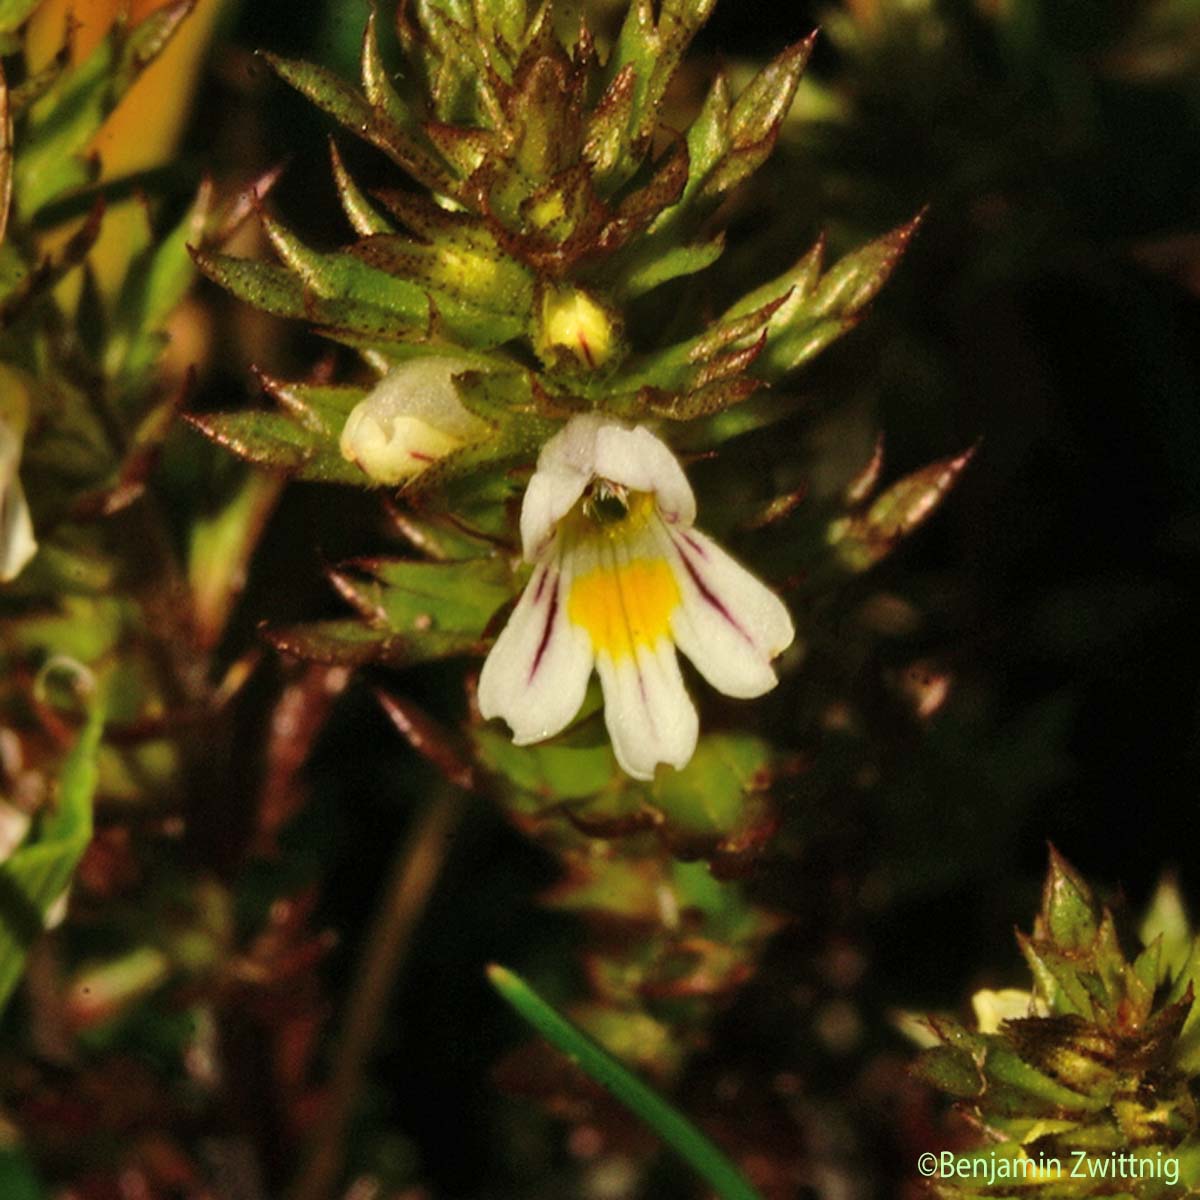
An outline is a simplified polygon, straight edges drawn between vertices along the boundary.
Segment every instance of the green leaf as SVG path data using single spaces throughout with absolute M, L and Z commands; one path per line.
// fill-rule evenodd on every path
M 920 217 L 846 256 L 822 276 L 820 272 L 823 248 L 821 241 L 786 272 L 743 297 L 721 319 L 727 321 L 758 309 L 772 301 L 782 301 L 771 317 L 765 349 L 755 364 L 755 373 L 772 382 L 803 364 L 855 325 L 866 306 L 876 296 L 897 265 L 920 222 Z
M 334 178 L 342 208 L 354 230 L 362 236 L 395 232 L 394 227 L 370 204 L 346 169 L 335 141 L 331 138 L 329 144 Z
M 512 595 L 512 576 L 507 564 L 498 556 L 454 562 L 435 563 L 394 559 L 358 559 L 342 566 L 330 575 L 340 594 L 357 609 L 374 627 L 408 635 L 432 631 L 468 633 L 478 640 L 490 618 Z
M 302 480 L 365 487 L 375 486 L 360 468 L 342 457 L 336 442 L 330 437 L 306 428 L 283 414 L 255 412 L 237 412 L 218 414 L 188 415 L 187 420 L 207 436 L 239 457 L 260 466 L 290 474 Z
M 160 54 L 193 9 L 196 0 L 176 0 L 129 29 L 119 23 L 83 63 L 62 73 L 31 109 L 16 164 L 17 199 L 21 212 L 29 218 L 52 199 L 95 178 L 95 159 L 85 154 L 101 124 L 144 69 Z
M 1139 928 L 1139 935 L 1143 944 L 1149 948 L 1157 941 L 1160 946 L 1160 966 L 1163 976 L 1176 980 L 1190 961 L 1194 944 L 1190 922 L 1176 878 L 1168 873 L 1161 878 Z
M 984 1086 L 984 1081 L 973 1057 L 961 1048 L 954 1046 L 942 1045 L 931 1048 L 920 1055 L 915 1065 L 916 1073 L 929 1084 L 952 1096 L 962 1098 L 972 1098 L 979 1095 Z
M 379 148 L 414 178 L 435 192 L 453 196 L 456 187 L 454 179 L 415 135 L 403 129 L 385 113 L 372 107 L 368 100 L 331 72 L 318 66 L 265 53 L 265 58 L 280 77 L 349 130 Z
M 298 278 L 285 268 L 273 265 L 193 248 L 191 254 L 199 270 L 208 278 L 247 303 L 274 315 L 293 318 L 303 318 L 309 315 L 302 286 Z
M 376 664 L 399 668 L 452 657 L 481 656 L 487 648 L 481 639 L 462 632 L 434 630 L 401 634 L 369 626 L 356 619 L 322 621 L 287 627 L 266 629 L 263 636 L 280 651 L 301 659 L 334 665 L 361 666 Z
M 91 704 L 85 724 L 61 769 L 55 806 L 43 819 L 35 837 L 0 864 L 0 1011 L 6 1005 L 24 970 L 26 955 L 33 940 L 44 928 L 47 911 L 66 894 L 77 864 L 92 837 L 92 804 L 97 782 L 97 758 L 105 717 L 105 704 L 97 699 Z
M 901 541 L 932 515 L 958 479 L 974 454 L 974 447 L 959 455 L 933 463 L 895 483 L 873 502 L 866 512 L 837 519 L 828 528 L 827 539 L 843 566 L 854 572 L 865 571 L 887 556 Z
M 508 969 L 493 963 L 487 970 L 489 981 L 501 997 L 540 1034 L 641 1119 L 704 1179 L 722 1200 L 762 1200 L 758 1194 L 732 1162 L 674 1107 L 633 1074 L 586 1034 L 548 1005 L 524 980 Z
M 816 35 L 813 34 L 787 48 L 761 70 L 738 97 L 728 115 L 727 126 L 728 143 L 718 160 L 711 165 L 697 182 L 704 201 L 708 207 L 758 169 L 773 151 L 781 124 L 791 106 L 801 76 L 811 55 Z
M 61 75 L 54 85 L 30 110 L 15 168 L 15 196 L 20 212 L 28 219 L 49 201 L 66 191 L 89 182 L 95 176 L 95 165 L 81 157 L 112 105 L 109 88 L 115 53 L 115 38 L 110 34 L 83 63 Z
M 278 380 L 260 371 L 255 371 L 259 382 L 272 398 L 300 424 L 309 430 L 335 439 L 339 438 L 346 421 L 353 409 L 367 395 L 364 389 L 350 385 L 318 385 Z
M 197 636 L 205 646 L 213 646 L 219 641 L 233 606 L 244 586 L 251 557 L 278 499 L 283 481 L 279 478 L 259 471 L 245 471 L 245 478 L 229 498 L 216 511 L 196 514 L 191 527 L 187 561 L 187 573 L 192 592 Z
M 396 90 L 383 61 L 378 41 L 378 13 L 373 7 L 369 15 L 364 35 L 361 67 L 363 89 L 371 107 L 382 113 L 397 126 L 403 128 L 415 128 L 418 123 Z
M 618 286 L 618 297 L 625 300 L 633 299 L 672 279 L 697 273 L 712 265 L 723 253 L 725 242 L 723 233 L 708 241 L 692 245 L 671 246 L 652 257 L 638 255 L 625 270 Z M 643 242 L 635 242 L 634 247 L 640 247 Z
M 417 326 L 427 321 L 429 308 L 427 293 L 423 288 L 408 280 L 375 268 L 349 254 L 317 252 L 307 247 L 283 225 L 262 213 L 260 219 L 268 238 L 285 265 L 298 275 L 307 289 L 320 298 L 349 301 L 383 310 L 408 325 Z
M 1048 934 L 1058 948 L 1064 951 L 1088 949 L 1095 943 L 1099 929 L 1094 899 L 1085 881 L 1052 846 L 1049 872 L 1044 886 L 1042 916 Z
M 527 747 L 516 747 L 507 733 L 485 728 L 473 730 L 476 752 L 487 770 L 502 777 L 516 791 L 508 795 L 509 806 L 521 811 L 540 812 L 560 805 L 583 800 L 593 801 L 600 792 L 599 802 L 589 803 L 585 817 L 590 821 L 598 808 L 601 821 L 610 818 L 612 804 L 622 805 L 623 789 L 613 784 L 617 779 L 616 763 L 607 740 L 598 741 L 587 733 L 577 736 L 573 731 L 547 742 Z
M 744 838 L 752 838 L 757 827 L 774 828 L 764 812 L 766 786 L 769 782 L 770 750 L 766 742 L 744 735 L 718 734 L 701 737 L 691 761 L 680 771 L 663 772 L 646 790 L 648 801 L 662 813 L 666 823 L 664 833 L 675 848 L 701 854 L 723 840 L 732 847 Z
M 358 610 L 359 620 L 326 621 L 267 631 L 268 638 L 278 649 L 308 660 L 349 665 L 382 664 L 400 666 L 460 655 L 481 655 L 485 648 L 483 630 L 494 613 L 512 594 L 511 574 L 505 562 L 497 556 L 459 561 L 429 563 L 404 560 L 358 559 L 331 573 L 331 579 L 342 598 Z
M 613 174 L 615 180 L 624 181 L 633 175 L 649 147 L 650 138 L 660 118 L 660 108 L 667 88 L 691 40 L 711 14 L 716 0 L 662 0 L 656 22 L 654 4 L 649 0 L 632 0 L 606 69 L 606 77 L 612 81 L 627 67 L 632 69 L 634 84 L 624 148 Z
M 13 32 L 21 26 L 42 0 L 0 0 L 0 33 L 5 34 Z
M 197 270 L 187 247 L 199 234 L 205 215 L 206 204 L 202 195 L 175 228 L 164 238 L 147 246 L 131 263 L 117 300 L 113 336 L 106 358 L 106 365 L 112 374 L 122 374 L 129 379 L 137 379 L 152 366 L 162 348 L 161 331 L 166 320 L 182 300 L 195 278 Z

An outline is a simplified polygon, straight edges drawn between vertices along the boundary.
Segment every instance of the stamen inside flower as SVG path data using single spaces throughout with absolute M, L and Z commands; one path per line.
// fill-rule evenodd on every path
M 582 512 L 593 522 L 598 525 L 610 525 L 624 520 L 629 512 L 629 499 L 626 489 L 605 480 L 596 480 L 586 491 L 582 501 Z

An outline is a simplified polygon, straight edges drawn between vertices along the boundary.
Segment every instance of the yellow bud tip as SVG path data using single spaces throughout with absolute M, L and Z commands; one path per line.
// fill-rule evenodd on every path
M 582 365 L 595 370 L 610 360 L 616 345 L 616 332 L 613 319 L 605 309 L 585 292 L 571 287 L 556 288 L 548 286 L 542 297 L 540 323 L 535 342 L 535 350 L 544 361 L 551 362 L 559 350 L 569 351 Z

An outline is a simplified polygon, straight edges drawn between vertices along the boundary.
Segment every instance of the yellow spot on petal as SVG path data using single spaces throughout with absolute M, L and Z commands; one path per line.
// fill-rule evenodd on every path
M 568 602 L 568 616 L 571 622 L 587 631 L 596 653 L 606 652 L 615 660 L 632 656 L 639 646 L 653 646 L 668 633 L 671 616 L 681 600 L 679 588 L 671 568 L 665 559 L 640 558 L 618 566 L 600 566 L 580 576 L 573 582 Z

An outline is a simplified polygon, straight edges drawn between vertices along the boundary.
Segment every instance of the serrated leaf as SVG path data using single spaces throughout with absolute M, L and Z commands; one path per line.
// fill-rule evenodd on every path
M 1089 948 L 1095 943 L 1100 927 L 1091 890 L 1081 876 L 1051 847 L 1050 869 L 1044 886 L 1042 906 L 1042 916 L 1046 933 L 1064 952 Z
M 656 19 L 652 0 L 633 0 L 629 7 L 606 71 L 609 80 L 614 79 L 627 65 L 634 71 L 634 86 L 626 143 L 613 174 L 616 180 L 627 180 L 640 164 L 649 144 L 665 91 L 692 38 L 711 14 L 715 0 L 662 0 Z
M 419 325 L 428 319 L 428 296 L 423 288 L 407 280 L 377 269 L 350 254 L 317 252 L 311 249 L 279 222 L 262 213 L 259 219 L 273 247 L 283 261 L 317 297 L 328 300 L 347 301 L 380 309 L 396 317 L 405 324 Z
M 283 414 L 254 412 L 189 415 L 188 421 L 201 432 L 239 457 L 259 466 L 286 473 L 301 480 L 364 487 L 373 486 L 372 482 L 357 465 L 344 459 L 333 438 L 306 428 Z
M 819 275 L 823 246 L 821 241 L 785 273 L 747 294 L 724 315 L 724 321 L 746 313 L 770 301 L 786 297 L 771 318 L 765 350 L 755 367 L 756 374 L 770 381 L 777 380 L 813 357 L 819 351 L 853 327 L 863 311 L 889 278 L 918 226 L 920 217 L 843 258 L 823 275 Z
M 97 782 L 97 756 L 105 719 L 105 704 L 98 700 L 92 702 L 83 728 L 61 769 L 55 807 L 43 820 L 35 838 L 15 851 L 0 867 L 0 1011 L 6 1005 L 23 972 L 27 952 L 33 939 L 44 929 L 47 911 L 66 894 L 76 866 L 92 837 L 92 804 Z
M 724 235 L 718 235 L 709 241 L 693 245 L 674 246 L 652 258 L 636 260 L 624 273 L 618 286 L 618 298 L 631 301 L 660 285 L 673 279 L 698 273 L 706 269 L 719 259 L 725 247 Z
M 342 208 L 354 230 L 361 236 L 383 233 L 395 233 L 393 226 L 375 210 L 347 171 L 335 141 L 331 138 L 329 143 L 334 178 Z
M 719 734 L 702 736 L 690 761 L 682 770 L 662 773 L 646 790 L 646 801 L 661 813 L 663 824 L 660 831 L 675 852 L 691 856 L 712 854 L 719 848 L 728 854 L 743 853 L 759 848 L 776 828 L 765 790 L 769 780 L 770 749 L 764 741 L 744 735 Z
M 952 1096 L 966 1099 L 978 1096 L 984 1086 L 984 1080 L 972 1056 L 959 1047 L 941 1045 L 927 1050 L 919 1056 L 914 1066 L 917 1075 L 933 1086 Z
M 791 106 L 802 73 L 811 54 L 817 35 L 813 34 L 787 48 L 758 73 L 733 104 L 726 122 L 726 143 L 718 157 L 696 181 L 698 196 L 708 208 L 758 169 L 773 152 L 781 124 Z
M 355 619 L 324 621 L 266 630 L 263 635 L 279 651 L 305 660 L 337 665 L 362 666 L 376 664 L 399 668 L 444 658 L 482 655 L 485 647 L 479 640 L 461 632 L 430 631 L 399 634 L 371 627 Z
M 496 557 L 435 563 L 382 559 L 354 560 L 330 574 L 339 595 L 358 610 L 361 619 L 327 621 L 267 631 L 267 638 L 279 649 L 305 659 L 349 665 L 385 664 L 396 667 L 453 656 L 482 654 L 485 644 L 482 633 L 496 609 L 512 595 L 511 573 L 504 561 Z
M 267 393 L 288 413 L 310 431 L 335 439 L 339 438 L 346 421 L 353 409 L 366 395 L 365 389 L 349 385 L 320 385 L 280 380 L 256 370 L 256 376 Z
M 466 632 L 479 639 L 492 614 L 512 596 L 512 575 L 506 563 L 497 556 L 456 562 L 433 563 L 395 559 L 358 559 L 340 567 L 332 575 L 340 594 L 355 606 L 371 624 L 397 633 L 424 632 L 431 630 Z
M 934 512 L 975 454 L 973 448 L 962 454 L 933 463 L 894 484 L 875 500 L 865 513 L 838 519 L 829 526 L 827 540 L 844 566 L 855 572 L 867 570 L 887 555 Z
M 405 130 L 376 109 L 359 93 L 333 73 L 319 66 L 266 53 L 265 58 L 281 78 L 349 130 L 381 150 L 419 182 L 436 192 L 452 196 L 456 189 L 454 178 L 438 163 L 432 152 L 421 145 L 414 134 Z
M 298 278 L 285 268 L 252 260 L 191 248 L 191 254 L 198 268 L 205 276 L 248 304 L 277 316 L 302 318 L 308 315 L 303 288 Z

